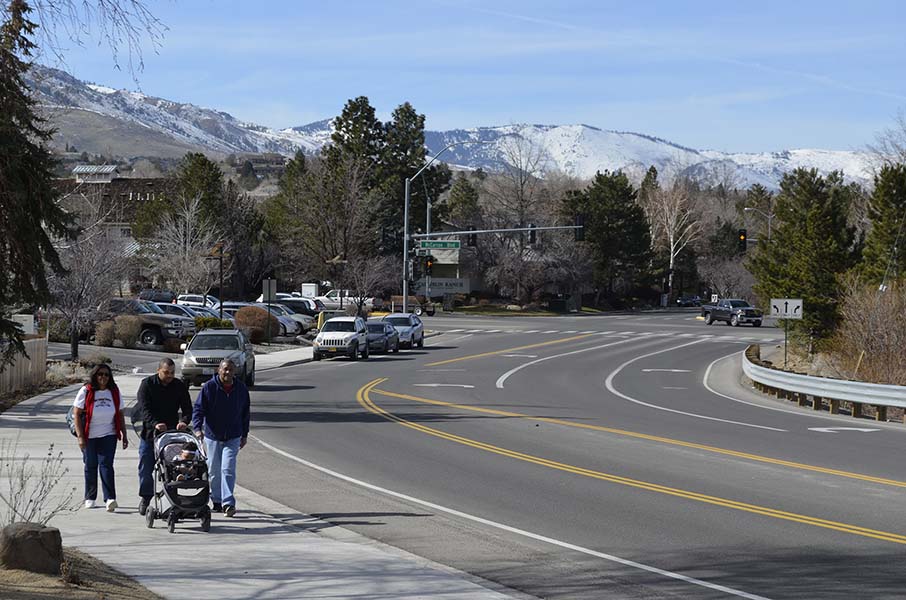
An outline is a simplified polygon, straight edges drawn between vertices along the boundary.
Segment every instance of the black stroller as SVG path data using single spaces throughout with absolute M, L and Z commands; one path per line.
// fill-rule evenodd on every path
M 211 522 L 211 511 L 209 507 L 210 487 L 203 443 L 198 443 L 190 432 L 170 430 L 156 435 L 154 441 L 154 495 L 146 513 L 146 523 L 148 528 L 152 528 L 156 519 L 167 520 L 169 532 L 173 534 L 177 522 L 188 519 L 200 519 L 203 532 L 209 532 Z M 198 447 L 194 461 L 181 460 L 180 455 L 186 442 L 196 442 Z M 162 497 L 166 497 L 169 507 L 163 508 Z

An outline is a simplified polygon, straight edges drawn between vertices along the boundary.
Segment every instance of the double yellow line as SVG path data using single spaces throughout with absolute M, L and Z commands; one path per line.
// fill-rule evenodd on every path
M 403 419 L 381 408 L 370 399 L 371 391 L 379 394 L 411 400 L 415 397 L 373 389 L 387 378 L 380 378 L 370 382 L 357 391 L 357 400 L 365 409 L 386 419 L 423 433 L 488 452 L 557 470 L 595 479 L 709 504 L 861 536 L 906 545 L 906 536 L 902 535 L 775 509 L 629 478 L 575 466 L 508 449 L 448 433 Z M 510 416 L 522 416 L 515 413 L 507 413 L 490 409 L 481 409 L 477 411 Z M 639 437 L 660 441 L 677 442 L 665 438 L 635 434 Z M 455 407 L 461 406 L 437 401 L 427 401 L 427 403 Z M 906 483 L 879 479 L 905 487 Z M 689 446 L 707 449 L 711 447 L 689 444 Z M 537 419 L 549 422 L 559 422 L 551 419 Z M 822 470 L 816 466 L 813 470 Z M 834 474 L 847 473 L 840 471 Z M 781 464 L 787 461 L 777 461 Z

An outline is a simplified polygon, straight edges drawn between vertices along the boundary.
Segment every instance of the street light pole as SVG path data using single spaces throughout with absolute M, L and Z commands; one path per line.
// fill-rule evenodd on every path
M 405 179 L 404 214 L 403 241 L 403 280 L 402 284 L 403 296 L 403 313 L 408 312 L 408 280 L 409 276 L 408 267 L 408 260 L 409 224 L 408 219 L 410 200 L 410 189 L 411 181 L 415 180 L 418 176 L 442 155 L 446 151 L 456 146 L 468 144 L 491 144 L 496 142 L 486 141 L 461 141 L 449 144 L 437 153 L 411 177 Z M 427 230 L 430 234 L 430 199 L 428 199 L 428 225 Z
M 772 228 L 772 220 L 776 215 L 773 213 L 767 213 L 755 207 L 744 207 L 744 212 L 750 212 L 754 211 L 760 214 L 767 219 L 767 233 L 768 241 L 771 242 Z

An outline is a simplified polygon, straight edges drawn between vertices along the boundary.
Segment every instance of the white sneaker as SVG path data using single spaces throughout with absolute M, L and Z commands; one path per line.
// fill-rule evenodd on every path
M 87 509 L 95 508 L 96 506 L 96 500 L 86 499 L 84 503 L 84 507 Z
M 106 505 L 107 512 L 114 512 L 118 506 L 118 505 L 115 499 L 109 499 L 111 500 L 107 500 Z

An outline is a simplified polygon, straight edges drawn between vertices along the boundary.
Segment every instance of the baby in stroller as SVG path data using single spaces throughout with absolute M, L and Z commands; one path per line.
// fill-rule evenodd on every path
M 199 475 L 198 468 L 198 448 L 196 442 L 190 441 L 182 444 L 179 454 L 174 457 L 171 463 L 171 466 L 175 475 L 175 481 L 184 481 L 188 479 L 196 479 Z

